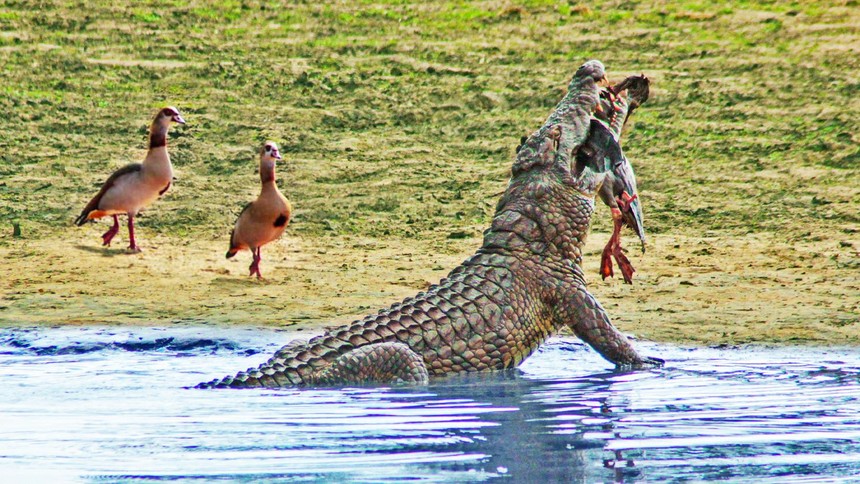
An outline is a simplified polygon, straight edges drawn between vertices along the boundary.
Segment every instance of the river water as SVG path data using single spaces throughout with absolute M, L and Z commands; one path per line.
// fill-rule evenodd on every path
M 164 480 L 177 481 L 241 480 L 319 482 L 475 482 L 501 480 L 512 482 L 677 482 L 725 480 L 732 482 L 860 482 L 860 357 L 855 349 L 796 348 L 685 348 L 638 342 L 643 353 L 667 359 L 666 368 L 636 372 L 614 372 L 611 365 L 573 338 L 553 338 L 516 371 L 443 378 L 422 387 L 252 390 L 193 390 L 189 386 L 259 364 L 284 343 L 304 334 L 247 328 L 231 330 L 204 326 L 192 328 L 69 328 L 0 330 L 0 472 L 3 482 Z

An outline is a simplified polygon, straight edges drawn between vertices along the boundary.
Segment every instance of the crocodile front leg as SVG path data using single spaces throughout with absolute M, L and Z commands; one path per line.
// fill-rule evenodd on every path
M 566 325 L 571 328 L 578 337 L 591 346 L 608 361 L 615 363 L 617 368 L 642 368 L 654 366 L 661 366 L 664 362 L 660 359 L 640 356 L 636 351 L 628 338 L 615 328 L 610 321 L 606 312 L 599 303 L 587 290 L 583 282 L 571 285 L 569 290 L 562 293 L 556 307 L 556 315 L 559 325 Z

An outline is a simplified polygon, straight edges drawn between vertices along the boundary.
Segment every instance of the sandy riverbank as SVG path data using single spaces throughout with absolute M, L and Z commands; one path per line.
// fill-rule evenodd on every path
M 263 250 L 263 281 L 246 276 L 250 257 L 246 252 L 234 260 L 224 260 L 224 241 L 183 241 L 144 232 L 144 253 L 131 255 L 118 248 L 102 248 L 97 244 L 101 226 L 72 230 L 72 241 L 41 240 L 35 241 L 8 240 L 0 249 L 3 297 L 0 301 L 0 322 L 4 325 L 158 325 L 186 324 L 292 326 L 312 331 L 354 320 L 407 297 L 442 278 L 481 243 L 477 238 L 424 245 L 395 239 L 385 240 L 355 237 L 308 239 L 289 236 Z M 777 343 L 860 344 L 860 281 L 857 277 L 858 253 L 828 241 L 780 242 L 766 236 L 688 238 L 667 236 L 654 237 L 645 256 L 632 251 L 632 260 L 638 271 L 632 287 L 617 280 L 601 281 L 597 273 L 599 251 L 609 234 L 595 233 L 588 241 L 585 259 L 590 287 L 620 329 L 644 339 L 693 344 Z

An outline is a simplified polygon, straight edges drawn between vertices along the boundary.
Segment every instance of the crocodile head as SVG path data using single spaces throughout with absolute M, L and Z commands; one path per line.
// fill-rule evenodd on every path
M 560 162 L 557 158 L 559 126 L 549 130 L 549 135 L 543 139 L 529 138 L 520 150 L 513 168 L 510 183 L 498 203 L 491 227 L 485 233 L 484 250 L 524 251 L 541 259 L 550 258 L 579 260 L 594 208 L 594 199 L 607 173 L 599 173 L 586 166 L 575 167 L 575 173 L 567 162 Z
M 591 119 L 599 102 L 599 82 L 605 79 L 605 70 L 601 61 L 591 60 L 578 68 L 568 86 L 568 92 L 549 116 L 543 126 L 522 142 L 518 149 L 512 170 L 510 183 L 498 204 L 492 225 L 485 234 L 484 250 L 500 250 L 517 251 L 529 257 L 536 256 L 542 260 L 549 258 L 579 260 L 594 208 L 594 198 L 606 178 L 607 166 L 591 166 L 577 161 L 577 153 L 585 144 L 589 136 Z
M 569 88 L 571 90 L 575 89 L 575 83 L 580 79 L 590 79 L 596 82 L 606 81 L 605 67 L 601 61 L 597 60 L 589 60 L 577 69 L 570 83 Z

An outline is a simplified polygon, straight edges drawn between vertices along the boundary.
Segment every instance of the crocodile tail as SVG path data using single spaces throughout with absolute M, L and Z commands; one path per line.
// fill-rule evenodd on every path
M 235 388 L 247 388 L 258 387 L 262 385 L 248 384 L 251 382 L 257 382 L 257 379 L 252 380 L 248 380 L 244 372 L 240 372 L 236 377 L 228 376 L 221 379 L 217 379 L 207 382 L 200 383 L 192 388 L 199 389 Z

